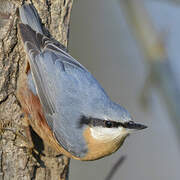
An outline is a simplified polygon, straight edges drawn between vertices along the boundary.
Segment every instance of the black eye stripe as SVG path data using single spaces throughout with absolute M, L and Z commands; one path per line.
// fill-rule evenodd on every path
M 79 128 L 80 128 L 84 125 L 86 124 L 87 125 L 95 127 L 102 126 L 100 127 L 112 128 L 116 128 L 121 127 L 129 129 L 135 129 L 139 130 L 147 128 L 147 126 L 141 124 L 135 123 L 132 121 L 127 121 L 123 123 L 119 122 L 105 120 L 94 118 L 82 116 L 80 119 L 79 124 Z
M 80 120 L 80 127 L 84 124 L 86 124 L 90 126 L 98 127 L 98 126 L 110 128 L 117 128 L 121 126 L 125 127 L 124 126 L 124 124 L 119 122 L 105 120 L 94 118 L 90 118 L 83 116 L 82 116 Z

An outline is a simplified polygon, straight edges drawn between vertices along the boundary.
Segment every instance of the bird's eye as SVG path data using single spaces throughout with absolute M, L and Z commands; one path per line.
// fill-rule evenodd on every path
M 129 121 L 128 123 L 129 125 L 133 125 L 136 124 L 132 121 Z
M 112 126 L 113 125 L 111 121 L 105 121 L 105 125 L 107 128 L 111 128 Z

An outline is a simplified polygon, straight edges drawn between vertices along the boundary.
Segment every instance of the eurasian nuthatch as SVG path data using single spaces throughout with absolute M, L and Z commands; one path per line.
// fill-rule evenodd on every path
M 75 59 L 62 49 L 62 45 L 55 40 L 46 36 L 38 14 L 34 6 L 30 4 L 31 5 L 23 5 L 19 10 L 22 23 L 19 25 L 20 33 L 28 58 L 28 62 L 25 74 L 22 78 L 21 76 L 18 87 L 18 97 L 24 111 L 29 117 L 29 123 L 42 139 L 59 152 L 62 153 L 71 158 L 82 160 L 95 160 L 111 154 L 117 150 L 123 143 L 128 134 L 134 129 L 144 129 L 146 126 L 134 123 L 129 114 L 123 107 L 111 101 L 107 94 L 90 72 Z

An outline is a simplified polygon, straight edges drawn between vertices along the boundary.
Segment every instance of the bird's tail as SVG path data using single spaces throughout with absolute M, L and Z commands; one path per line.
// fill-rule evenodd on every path
M 27 4 L 23 5 L 23 6 L 19 8 L 20 17 L 23 24 L 27 24 L 28 25 L 34 30 L 37 32 L 42 33 L 40 34 L 44 34 L 43 32 L 43 28 L 40 17 L 39 16 L 35 8 L 32 4 Z

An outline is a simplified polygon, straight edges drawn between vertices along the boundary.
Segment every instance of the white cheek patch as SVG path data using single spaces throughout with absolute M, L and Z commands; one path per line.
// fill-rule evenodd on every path
M 96 127 L 92 127 L 91 129 L 90 127 L 91 134 L 93 138 L 99 140 L 110 141 L 120 136 L 127 134 L 128 133 L 124 130 L 125 129 L 121 127 L 117 128 L 112 128 Z

